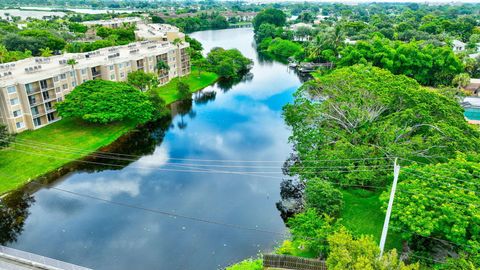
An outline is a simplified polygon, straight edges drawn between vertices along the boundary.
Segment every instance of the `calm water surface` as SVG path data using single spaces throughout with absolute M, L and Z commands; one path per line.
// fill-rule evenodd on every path
M 35 193 L 23 231 L 15 235 L 16 240 L 8 246 L 96 269 L 218 269 L 240 260 L 272 249 L 283 237 L 279 235 L 202 222 L 113 204 L 64 192 L 59 189 L 125 204 L 245 227 L 284 233 L 285 227 L 275 206 L 279 198 L 279 184 L 281 180 L 281 162 L 261 162 L 285 160 L 291 148 L 287 140 L 290 133 L 281 116 L 281 107 L 292 100 L 292 94 L 300 85 L 300 79 L 283 64 L 260 59 L 252 47 L 253 35 L 251 29 L 230 29 L 198 32 L 191 35 L 204 43 L 205 50 L 213 47 L 236 48 L 255 61 L 251 74 L 235 85 L 223 84 L 213 86 L 194 96 L 194 100 L 177 105 L 173 110 L 176 114 L 170 123 L 139 132 L 124 142 L 122 152 L 138 156 L 130 160 L 118 161 L 122 167 L 100 165 L 81 168 L 57 181 L 53 186 L 58 189 L 44 188 Z M 253 171 L 258 171 L 253 175 L 247 175 Z M 269 178 L 255 175 L 273 176 Z

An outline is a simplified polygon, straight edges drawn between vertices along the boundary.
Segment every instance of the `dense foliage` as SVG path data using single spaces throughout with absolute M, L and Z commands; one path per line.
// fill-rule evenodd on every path
M 413 41 L 408 43 L 397 41 L 393 42 L 385 38 L 376 38 L 370 41 L 361 41 L 353 46 L 347 46 L 341 53 L 342 57 L 338 62 L 338 66 L 348 66 L 360 63 L 370 63 L 376 66 L 389 70 L 395 74 L 402 74 L 413 78 L 423 85 L 450 85 L 455 76 L 463 71 L 463 64 L 449 47 L 441 46 L 428 45 Z
M 240 78 L 244 73 L 248 71 L 253 63 L 252 59 L 249 59 L 242 55 L 240 51 L 236 49 L 230 49 L 226 50 L 222 48 L 216 48 L 212 49 L 208 54 L 206 58 L 210 69 L 219 75 L 220 77 L 229 79 L 230 78 Z
M 476 149 L 478 132 L 466 123 L 463 117 L 463 110 L 457 102 L 429 89 L 422 88 L 413 80 L 401 75 L 395 75 L 379 68 L 360 65 L 338 69 L 314 82 L 308 84 L 298 92 L 294 103 L 285 107 L 285 119 L 294 131 L 291 139 L 295 144 L 298 158 L 292 167 L 292 171 L 307 179 L 316 177 L 342 184 L 365 184 L 384 185 L 387 174 L 382 167 L 392 162 L 367 158 L 386 158 L 398 156 L 412 159 L 434 161 L 436 156 L 453 157 L 456 151 L 467 151 Z M 338 160 L 334 166 L 345 166 L 342 171 L 331 171 L 312 168 L 315 160 Z M 353 163 L 343 159 L 363 159 Z M 366 166 L 376 166 L 376 170 L 367 170 Z
M 147 73 L 142 70 L 136 70 L 138 71 L 131 72 L 128 74 L 127 81 L 129 84 L 137 88 L 142 91 L 146 91 L 158 86 L 158 78 L 155 74 L 149 73 Z
M 13 139 L 13 136 L 10 134 L 9 133 L 7 127 L 4 125 L 0 124 L 0 149 L 1 149 L 8 146 Z
M 355 240 L 350 233 L 343 228 L 328 236 L 328 242 L 330 249 L 330 251 L 326 262 L 328 269 L 335 270 L 366 270 L 364 269 L 377 270 L 393 269 L 402 270 L 416 270 L 420 269 L 419 264 L 406 265 L 398 257 L 396 250 L 392 250 L 383 255 L 379 258 L 380 251 L 376 242 L 370 236 L 362 236 Z
M 286 105 L 284 114 L 286 121 L 292 128 L 293 134 L 291 139 L 294 143 L 298 155 L 290 172 L 308 179 L 315 177 L 341 184 L 384 185 L 387 176 L 384 167 L 392 163 L 389 158 L 398 156 L 416 160 L 433 161 L 440 157 L 453 157 L 457 151 L 470 151 L 478 148 L 478 132 L 466 123 L 463 117 L 463 110 L 456 100 L 448 98 L 430 89 L 422 88 L 413 80 L 401 75 L 394 75 L 388 71 L 373 67 L 359 65 L 338 69 L 305 86 L 297 93 L 294 104 Z M 316 160 L 339 160 L 329 166 L 345 166 L 340 170 L 323 170 L 314 166 Z M 360 159 L 354 162 L 344 159 Z M 377 168 L 369 170 L 372 165 Z
M 271 24 L 277 26 L 284 26 L 286 22 L 286 14 L 280 10 L 278 9 L 273 8 L 269 8 L 264 10 L 263 10 L 256 15 L 253 21 L 253 26 L 255 30 L 259 29 L 260 26 L 265 23 Z
M 194 16 L 190 16 L 177 18 L 167 19 L 166 22 L 170 24 L 174 25 L 178 27 L 187 33 L 191 33 L 191 32 L 209 29 L 221 29 L 228 28 L 229 24 L 225 17 L 216 12 L 208 14 L 209 13 L 202 13 Z
M 447 162 L 423 166 L 417 165 L 402 169 L 398 186 L 398 190 L 392 215 L 392 228 L 402 234 L 402 236 L 414 246 L 419 247 L 423 251 L 429 251 L 434 250 L 436 246 L 442 246 L 447 245 L 451 252 L 466 252 L 477 267 L 480 267 L 480 199 L 477 195 L 480 191 L 480 182 L 478 181 L 480 173 L 480 156 L 459 154 L 457 158 L 451 159 Z M 384 202 L 388 201 L 388 195 L 384 194 Z
M 326 214 L 330 216 L 338 216 L 342 208 L 343 204 L 343 196 L 339 189 L 334 188 L 330 182 L 319 179 L 310 179 L 308 184 L 305 190 L 305 198 L 307 207 L 313 208 L 320 214 Z
M 130 120 L 139 123 L 144 123 L 152 119 L 155 110 L 147 95 L 125 83 L 99 80 L 90 80 L 78 86 L 66 97 L 65 101 L 57 104 L 57 110 L 62 117 L 70 117 L 79 118 L 89 122 L 100 123 L 108 123 L 118 121 Z

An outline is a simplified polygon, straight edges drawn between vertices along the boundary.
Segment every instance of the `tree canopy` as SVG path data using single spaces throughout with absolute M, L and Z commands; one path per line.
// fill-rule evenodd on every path
M 401 233 L 404 239 L 408 241 L 414 246 L 421 246 L 423 250 L 434 250 L 434 246 L 452 246 L 448 249 L 454 252 L 465 251 L 470 255 L 476 266 L 480 268 L 480 199 L 478 195 L 480 191 L 480 184 L 478 180 L 480 175 L 480 156 L 476 154 L 458 154 L 457 158 L 451 159 L 447 162 L 427 165 L 419 164 L 402 169 L 392 214 L 392 230 Z M 382 197 L 386 205 L 388 199 L 388 193 Z
M 244 73 L 248 71 L 253 62 L 251 59 L 249 59 L 242 55 L 240 51 L 236 49 L 230 49 L 226 50 L 222 48 L 217 47 L 212 49 L 208 54 L 206 59 L 211 69 L 221 77 L 226 78 L 238 78 Z
M 155 109 L 152 104 L 147 95 L 125 83 L 100 80 L 90 80 L 78 86 L 67 96 L 64 101 L 57 104 L 57 109 L 61 117 L 70 117 L 79 118 L 85 121 L 104 124 L 117 121 L 130 120 L 139 123 L 144 123 L 152 119 Z
M 306 179 L 317 177 L 342 184 L 368 184 L 383 185 L 388 174 L 380 167 L 391 163 L 390 157 L 402 157 L 427 162 L 440 161 L 436 156 L 453 157 L 457 151 L 470 151 L 478 148 L 478 131 L 467 124 L 463 115 L 463 110 L 456 100 L 447 97 L 433 90 L 422 87 L 412 79 L 370 66 L 357 65 L 349 67 L 337 69 L 313 82 L 308 83 L 297 92 L 295 102 L 285 107 L 284 114 L 287 124 L 292 127 L 293 134 L 290 139 L 294 142 L 297 155 L 290 170 L 290 174 L 298 174 Z M 339 161 L 328 165 L 345 166 L 341 171 L 331 171 L 312 168 L 313 161 L 325 159 Z M 354 164 L 344 159 L 359 159 Z M 367 170 L 365 166 L 378 166 L 378 168 Z
M 273 8 L 269 8 L 264 10 L 263 10 L 257 14 L 253 20 L 253 25 L 255 30 L 259 29 L 259 28 L 262 24 L 267 23 L 277 26 L 284 26 L 286 22 L 286 14 L 282 11 L 278 9 Z

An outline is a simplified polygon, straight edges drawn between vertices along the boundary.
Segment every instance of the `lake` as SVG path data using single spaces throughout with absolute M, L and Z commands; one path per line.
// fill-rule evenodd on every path
M 171 121 L 149 126 L 119 140 L 112 151 L 120 153 L 115 160 L 99 157 L 89 164 L 79 163 L 75 170 L 34 193 L 31 198 L 18 199 L 18 205 L 24 207 L 24 214 L 29 213 L 22 228 L 13 228 L 8 235 L 12 241 L 7 246 L 95 269 L 107 270 L 112 269 L 218 269 L 263 252 L 269 252 L 285 238 L 286 228 L 275 205 L 280 198 L 279 192 L 282 175 L 281 166 L 291 151 L 288 139 L 290 132 L 282 117 L 282 107 L 293 100 L 292 94 L 301 84 L 299 77 L 285 65 L 259 56 L 253 46 L 253 30 L 241 28 L 198 32 L 191 35 L 202 43 L 206 51 L 216 46 L 239 49 L 246 56 L 255 61 L 251 73 L 238 83 L 219 83 L 193 95 L 193 100 L 176 104 L 171 108 L 174 115 Z

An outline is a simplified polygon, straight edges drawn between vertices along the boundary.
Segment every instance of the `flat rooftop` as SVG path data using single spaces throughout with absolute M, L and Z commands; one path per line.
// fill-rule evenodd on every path
M 127 17 L 123 18 L 117 18 L 106 20 L 105 20 L 85 21 L 81 23 L 87 26 L 102 25 L 110 25 L 115 24 L 130 23 L 134 23 L 142 21 L 142 19 L 138 17 Z
M 177 27 L 167 24 L 137 24 L 135 32 L 135 34 L 139 37 L 147 39 L 158 37 L 166 37 L 167 32 L 172 32 L 179 33 L 179 35 L 183 35 Z
M 177 47 L 168 42 L 154 41 L 142 41 L 128 44 L 128 45 L 103 48 L 95 51 L 83 53 L 70 53 L 49 57 L 33 57 L 19 61 L 2 64 L 0 66 L 0 87 L 3 87 L 16 84 L 17 82 L 24 83 L 29 83 L 52 77 L 72 70 L 72 66 L 68 65 L 67 61 L 71 59 L 76 59 L 75 69 L 79 69 L 83 68 L 120 63 L 131 60 L 133 55 L 137 58 L 144 58 L 155 54 L 164 53 Z

